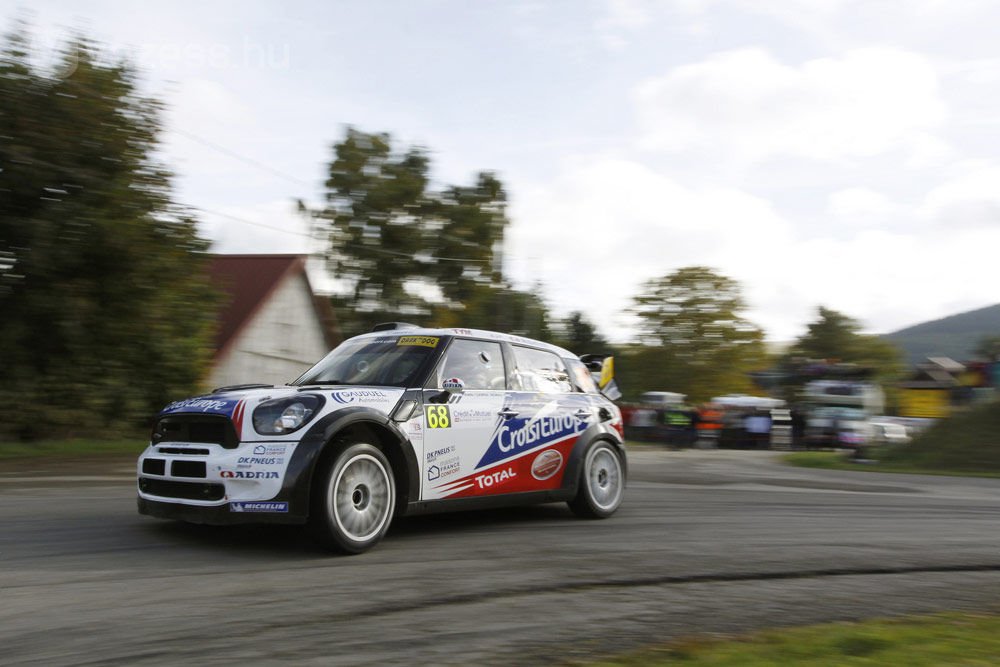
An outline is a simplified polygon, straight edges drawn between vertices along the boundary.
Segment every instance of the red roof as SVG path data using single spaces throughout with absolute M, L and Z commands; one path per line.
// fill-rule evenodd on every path
M 220 310 L 219 327 L 216 336 L 216 359 L 221 356 L 276 289 L 285 281 L 299 275 L 308 280 L 305 269 L 306 256 L 289 254 L 258 254 L 254 255 L 211 255 L 207 268 L 212 284 L 226 296 Z M 324 330 L 326 341 L 331 347 L 336 343 L 335 324 L 332 311 L 327 300 L 314 296 L 313 301 Z

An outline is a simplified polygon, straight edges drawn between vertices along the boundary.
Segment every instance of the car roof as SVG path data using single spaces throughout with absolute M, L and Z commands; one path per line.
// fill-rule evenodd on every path
M 478 329 L 458 328 L 439 328 L 411 327 L 382 330 L 370 332 L 353 337 L 352 339 L 375 338 L 382 338 L 390 336 L 410 336 L 459 337 L 480 339 L 517 344 L 538 348 L 554 353 L 563 358 L 578 359 L 577 355 L 561 347 L 544 342 L 516 335 Z

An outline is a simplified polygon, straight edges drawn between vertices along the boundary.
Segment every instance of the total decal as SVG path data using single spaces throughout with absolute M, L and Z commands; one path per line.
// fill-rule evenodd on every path
M 456 498 L 506 493 L 514 493 L 555 489 L 561 486 L 565 469 L 565 463 L 575 442 L 575 438 L 567 438 L 538 452 L 510 460 L 439 485 L 435 489 L 441 497 Z M 443 468 L 439 474 L 435 469 L 429 476 L 433 479 L 445 476 Z

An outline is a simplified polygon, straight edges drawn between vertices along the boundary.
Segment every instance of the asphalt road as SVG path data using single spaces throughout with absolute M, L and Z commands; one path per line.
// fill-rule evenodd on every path
M 626 503 L 615 517 L 604 521 L 580 521 L 559 505 L 399 520 L 376 550 L 357 557 L 332 557 L 315 548 L 299 529 L 282 527 L 210 528 L 161 521 L 136 515 L 130 464 L 0 466 L 0 664 L 288 664 L 541 664 L 602 656 L 660 640 L 699 633 L 734 632 L 761 627 L 949 609 L 1000 610 L 1000 480 L 813 471 L 779 466 L 770 453 L 633 450 Z

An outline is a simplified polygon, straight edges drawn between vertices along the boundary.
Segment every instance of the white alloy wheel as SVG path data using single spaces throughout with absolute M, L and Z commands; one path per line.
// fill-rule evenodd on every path
M 364 552 L 376 545 L 387 531 L 395 509 L 395 483 L 390 463 L 379 449 L 366 443 L 355 443 L 347 446 L 322 469 L 317 472 L 318 483 L 315 488 L 309 522 L 311 531 L 316 539 L 325 546 L 338 551 L 355 554 Z
M 584 458 L 579 487 L 576 498 L 569 503 L 571 509 L 578 515 L 589 518 L 605 518 L 613 514 L 622 502 L 624 492 L 625 478 L 621 457 L 611 444 L 604 442 L 599 442 L 589 448 Z
M 361 453 L 353 456 L 340 467 L 331 487 L 327 498 L 328 510 L 339 528 L 349 539 L 359 542 L 369 541 L 384 528 L 390 517 L 393 497 L 391 477 L 387 466 L 370 454 Z

